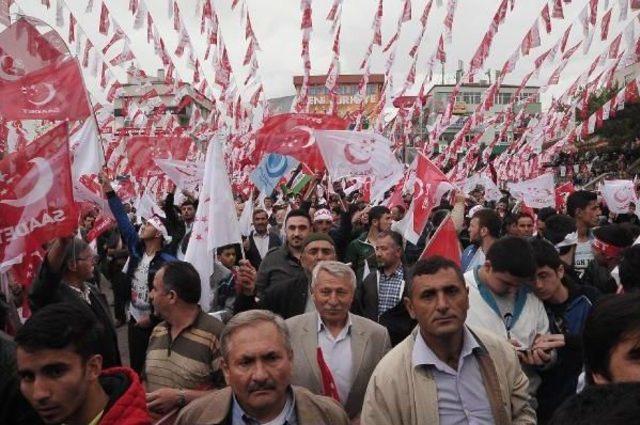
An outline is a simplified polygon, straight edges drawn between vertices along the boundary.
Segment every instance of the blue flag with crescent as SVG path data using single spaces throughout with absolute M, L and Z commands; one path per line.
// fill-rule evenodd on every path
M 259 165 L 253 172 L 250 177 L 251 180 L 260 191 L 265 194 L 270 195 L 282 177 L 286 175 L 298 166 L 299 162 L 295 159 L 289 156 L 281 155 L 274 153 L 269 153 L 263 157 Z

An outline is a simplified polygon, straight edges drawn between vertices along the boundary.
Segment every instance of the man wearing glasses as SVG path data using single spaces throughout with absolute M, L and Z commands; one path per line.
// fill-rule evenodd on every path
M 103 366 L 107 368 L 121 365 L 116 332 L 106 298 L 95 285 L 89 282 L 93 277 L 94 267 L 96 263 L 96 256 L 89 244 L 78 238 L 59 238 L 54 241 L 48 252 L 39 274 L 32 287 L 29 297 L 31 307 L 34 312 L 47 305 L 60 302 L 72 303 L 91 310 L 100 324 L 100 339 L 101 346 L 99 350 L 103 358 Z

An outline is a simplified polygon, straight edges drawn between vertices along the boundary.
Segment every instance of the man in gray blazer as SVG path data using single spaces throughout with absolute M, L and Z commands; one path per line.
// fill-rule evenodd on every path
M 378 362 L 391 348 L 390 339 L 386 328 L 366 318 L 348 313 L 353 301 L 356 284 L 356 278 L 353 271 L 348 265 L 335 261 L 322 261 L 313 269 L 311 288 L 312 298 L 317 311 L 292 317 L 286 321 L 291 337 L 292 345 L 295 351 L 292 384 L 305 387 L 314 393 L 330 396 L 342 403 L 352 421 L 359 417 L 368 381 Z

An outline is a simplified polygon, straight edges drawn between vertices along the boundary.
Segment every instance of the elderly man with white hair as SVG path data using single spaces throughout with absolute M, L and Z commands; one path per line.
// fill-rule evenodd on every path
M 352 421 L 358 421 L 368 381 L 375 367 L 380 360 L 391 348 L 390 340 L 386 328 L 366 318 L 351 314 L 349 310 L 353 301 L 356 284 L 356 276 L 350 266 L 336 261 L 321 261 L 313 268 L 311 287 L 311 294 L 316 311 L 292 317 L 286 321 L 291 336 L 292 346 L 301 348 L 300 353 L 294 357 L 292 383 L 309 389 L 314 393 L 332 397 L 343 405 Z

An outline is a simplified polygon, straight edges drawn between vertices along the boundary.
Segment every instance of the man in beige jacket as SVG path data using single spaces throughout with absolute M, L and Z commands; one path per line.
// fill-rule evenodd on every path
M 229 387 L 206 395 L 188 404 L 178 415 L 174 425 L 238 425 L 271 423 L 278 424 L 315 425 L 324 424 L 349 425 L 349 420 L 341 405 L 331 398 L 313 394 L 304 388 L 291 385 L 291 375 L 293 362 L 293 353 L 288 331 L 283 319 L 266 310 L 249 310 L 235 316 L 229 321 L 221 335 L 222 370 Z
M 359 416 L 369 378 L 378 362 L 391 348 L 389 336 L 386 328 L 366 318 L 349 313 L 349 309 L 353 301 L 356 282 L 355 274 L 349 265 L 335 261 L 320 261 L 313 271 L 310 293 L 317 311 L 296 316 L 285 320 L 291 336 L 292 345 L 297 348 L 298 352 L 294 359 L 292 383 L 306 388 L 316 394 L 333 395 L 341 402 L 352 421 Z M 329 374 L 333 380 L 337 391 L 332 394 L 325 385 L 325 379 Z M 322 361 L 318 359 L 318 349 L 322 354 Z M 322 367 L 326 363 L 326 369 Z
M 375 369 L 367 388 L 361 418 L 362 425 L 445 425 L 462 423 L 507 425 L 512 424 L 536 424 L 536 417 L 527 393 L 528 381 L 521 369 L 515 350 L 510 344 L 488 333 L 465 326 L 469 301 L 464 279 L 457 264 L 441 257 L 432 257 L 416 264 L 405 301 L 409 313 L 420 323 L 414 332 L 384 357 Z

